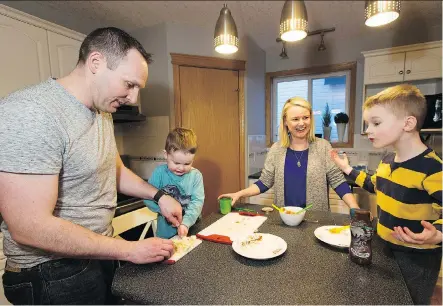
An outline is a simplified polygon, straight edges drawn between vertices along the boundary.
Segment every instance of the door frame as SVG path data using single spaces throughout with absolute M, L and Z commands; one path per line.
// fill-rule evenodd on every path
M 182 125 L 181 115 L 180 76 L 179 70 L 181 66 L 203 68 L 210 68 L 215 69 L 237 71 L 239 75 L 239 88 L 238 92 L 239 104 L 239 127 L 240 131 L 239 140 L 239 163 L 240 167 L 239 172 L 240 190 L 245 189 L 245 106 L 245 82 L 244 78 L 245 74 L 246 61 L 203 56 L 190 55 L 175 53 L 170 53 L 171 57 L 171 61 L 173 68 L 173 83 L 174 88 L 173 95 L 174 107 L 170 108 L 170 130 Z

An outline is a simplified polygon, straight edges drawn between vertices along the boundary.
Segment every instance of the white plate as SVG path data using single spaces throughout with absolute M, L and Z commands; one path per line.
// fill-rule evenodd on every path
M 330 245 L 341 248 L 347 248 L 350 246 L 351 238 L 350 228 L 344 230 L 339 233 L 334 234 L 329 231 L 329 229 L 336 228 L 342 226 L 322 226 L 318 228 L 314 231 L 314 235 L 320 240 Z
M 233 250 L 240 255 L 248 258 L 261 260 L 273 258 L 278 256 L 282 254 L 286 251 L 287 247 L 287 243 L 281 238 L 277 236 L 271 234 L 263 233 L 254 233 L 235 240 L 232 244 Z

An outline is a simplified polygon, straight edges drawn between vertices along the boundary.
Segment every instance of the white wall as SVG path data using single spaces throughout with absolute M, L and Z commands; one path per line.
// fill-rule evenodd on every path
M 140 91 L 141 101 L 141 112 L 147 116 L 169 116 L 169 83 L 168 70 L 165 68 L 170 60 L 167 50 L 166 33 L 166 24 L 160 24 L 155 26 L 135 31 L 130 33 L 132 35 L 142 44 L 146 51 L 152 54 L 153 62 L 148 65 L 148 80 L 145 88 Z

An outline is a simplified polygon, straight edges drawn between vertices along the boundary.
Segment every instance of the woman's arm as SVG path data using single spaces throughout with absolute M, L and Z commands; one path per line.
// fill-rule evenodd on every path
M 247 188 L 239 191 L 235 193 L 222 194 L 217 198 L 219 199 L 223 197 L 227 197 L 232 199 L 232 201 L 231 205 L 233 205 L 242 197 L 247 197 L 257 195 L 261 193 L 259 188 L 255 183 L 253 184 Z

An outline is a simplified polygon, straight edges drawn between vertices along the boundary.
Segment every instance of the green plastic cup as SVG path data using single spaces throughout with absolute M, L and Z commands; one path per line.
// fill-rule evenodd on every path
M 227 197 L 224 197 L 219 199 L 220 212 L 224 215 L 229 213 L 230 211 L 231 213 L 231 207 L 232 199 Z

